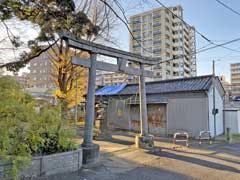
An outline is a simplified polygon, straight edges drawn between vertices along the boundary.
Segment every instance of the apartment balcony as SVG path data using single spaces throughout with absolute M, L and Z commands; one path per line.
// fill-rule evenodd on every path
M 161 54 L 161 48 L 155 48 L 154 50 L 153 48 L 153 53 L 156 54 Z
M 153 14 L 152 18 L 154 19 L 161 18 L 161 15 L 159 14 Z
M 140 24 L 141 22 L 141 20 L 136 20 L 131 22 L 134 24 Z
M 167 71 L 171 71 L 172 69 L 173 68 L 169 65 L 166 65 L 166 69 Z
M 181 22 L 181 20 L 177 18 L 173 18 L 173 23 L 177 23 Z
M 185 34 L 183 37 L 184 42 L 188 44 L 189 43 L 189 39 Z
M 153 70 L 162 70 L 162 68 L 160 64 L 153 66 Z
M 184 63 L 188 66 L 190 67 L 191 63 L 189 59 L 188 61 L 185 56 L 184 61 Z
M 170 74 L 166 74 L 166 79 L 172 79 L 172 76 Z
M 170 56 L 171 56 L 171 52 L 172 52 L 171 48 L 164 47 L 166 48 L 164 49 L 166 53 L 167 58 L 166 56 L 166 58 L 171 59 Z
M 171 43 L 173 42 L 168 39 L 165 39 L 165 43 L 169 45 L 173 44 Z
M 179 39 L 183 38 L 182 34 L 178 33 L 179 34 L 174 34 L 173 37 L 175 39 Z
M 165 33 L 166 34 L 170 36 L 173 34 L 168 30 L 166 30 Z
M 165 26 L 166 26 L 170 28 L 170 23 L 169 22 L 165 22 Z
M 175 31 L 183 30 L 182 26 L 179 25 L 175 26 L 177 25 L 173 26 L 172 30 Z
M 185 66 L 184 65 L 184 70 L 185 72 L 190 73 L 191 71 L 189 67 Z
M 161 40 L 158 40 L 154 39 L 153 41 L 153 45 L 161 45 Z
M 179 67 L 177 67 L 173 66 L 172 69 L 173 71 L 178 72 L 179 72 L 180 68 L 179 70 Z
M 161 22 L 161 18 L 155 18 L 154 20 L 153 18 L 153 23 L 157 23 Z
M 155 34 L 157 35 L 153 35 L 153 39 L 157 40 L 161 39 L 161 34 Z
M 158 29 L 160 25 L 161 27 L 161 23 L 159 22 L 154 22 L 153 25 L 153 27 L 158 27 Z
M 181 42 L 174 42 L 173 45 L 175 47 L 182 47 L 183 45 L 183 43 Z
M 182 56 L 183 55 L 183 51 L 181 50 L 175 50 L 177 51 L 173 51 L 173 55 Z
M 160 35 L 161 33 L 161 31 L 159 30 L 155 31 L 153 31 L 153 35 Z

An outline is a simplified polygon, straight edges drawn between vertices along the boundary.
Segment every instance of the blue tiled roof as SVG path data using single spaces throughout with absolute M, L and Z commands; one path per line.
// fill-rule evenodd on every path
M 181 92 L 194 91 L 205 91 L 209 89 L 212 83 L 213 76 L 211 75 L 207 75 L 209 76 L 202 76 L 187 78 L 176 79 L 159 81 L 151 82 L 147 82 L 146 85 L 146 92 L 147 94 L 164 93 Z M 137 84 L 128 84 L 125 88 L 120 91 L 117 95 L 125 95 L 136 94 L 138 91 L 139 85 Z

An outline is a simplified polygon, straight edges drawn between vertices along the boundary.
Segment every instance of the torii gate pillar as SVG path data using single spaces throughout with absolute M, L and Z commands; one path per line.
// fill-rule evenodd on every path
M 140 67 L 141 73 L 139 77 L 139 92 L 140 98 L 139 96 L 140 104 L 140 128 L 141 132 L 139 136 L 138 134 L 135 139 L 135 144 L 137 148 L 152 148 L 154 145 L 154 141 L 153 136 L 149 135 L 148 128 L 148 124 L 147 105 L 146 92 L 145 81 L 144 68 L 144 64 L 140 63 Z
M 95 163 L 99 158 L 99 145 L 95 144 L 92 143 L 93 137 L 94 117 L 95 119 L 94 113 L 95 115 L 95 92 L 96 72 L 96 62 L 97 54 L 95 53 L 91 53 L 90 56 L 90 62 L 91 60 L 89 71 L 88 83 L 88 87 L 86 103 L 86 109 L 87 109 L 86 113 L 86 117 L 84 131 L 84 140 L 82 145 L 83 153 L 83 164 L 88 164 Z

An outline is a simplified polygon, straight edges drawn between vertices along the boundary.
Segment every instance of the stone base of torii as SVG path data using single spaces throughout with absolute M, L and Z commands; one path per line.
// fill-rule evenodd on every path
M 89 69 L 88 83 L 88 87 L 86 103 L 86 114 L 84 132 L 84 139 L 83 143 L 81 147 L 83 151 L 83 164 L 91 164 L 97 162 L 99 158 L 99 145 L 93 143 L 93 136 L 95 103 L 95 93 L 96 71 L 97 70 L 116 72 L 139 76 L 139 83 L 140 105 L 140 112 L 141 134 L 136 136 L 136 147 L 143 148 L 149 148 L 153 147 L 154 141 L 153 136 L 149 135 L 148 130 L 147 104 L 146 97 L 145 80 L 145 76 L 152 77 L 154 72 L 144 70 L 144 65 L 152 65 L 156 63 L 154 59 L 135 54 L 94 43 L 67 35 L 64 34 L 60 36 L 66 42 L 66 46 L 89 52 L 90 56 L 90 59 L 84 59 L 77 57 L 72 57 L 72 63 Z M 106 56 L 113 57 L 117 59 L 117 65 L 104 62 L 97 61 L 97 55 L 100 54 Z M 127 66 L 127 61 L 138 64 L 140 68 L 132 68 Z

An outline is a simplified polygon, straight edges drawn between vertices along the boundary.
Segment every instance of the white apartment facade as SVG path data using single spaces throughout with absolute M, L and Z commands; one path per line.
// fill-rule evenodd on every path
M 154 71 L 154 76 L 152 80 L 171 79 L 176 78 L 189 77 L 196 76 L 196 55 L 195 30 L 193 26 L 190 26 L 181 21 L 180 19 L 175 16 L 168 10 L 164 8 L 153 9 L 153 10 L 141 13 L 130 17 L 130 26 L 135 39 L 130 35 L 130 51 L 136 53 L 146 56 L 159 58 L 159 64 L 150 68 Z M 183 18 L 183 8 L 179 5 L 174 7 L 169 7 L 170 10 L 179 17 Z
M 233 63 L 235 64 L 230 64 L 231 78 L 231 92 L 233 97 L 238 96 L 240 96 L 240 63 Z

